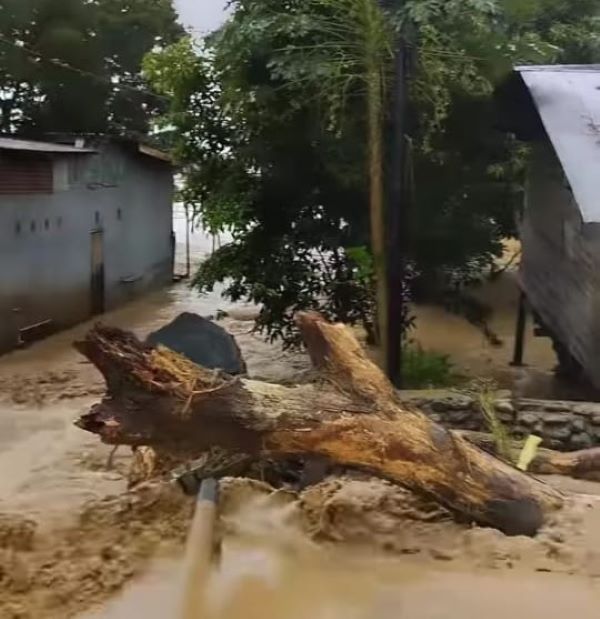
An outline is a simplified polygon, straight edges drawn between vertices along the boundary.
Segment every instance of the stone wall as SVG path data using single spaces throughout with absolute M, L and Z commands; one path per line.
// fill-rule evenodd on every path
M 504 424 L 511 435 L 516 438 L 523 438 L 530 434 L 535 434 L 543 438 L 543 446 L 563 451 L 572 451 L 600 445 L 600 403 L 591 403 L 525 399 L 514 402 L 502 393 L 495 404 L 498 417 Z M 429 392 L 408 392 L 402 395 L 406 404 L 418 408 L 443 425 L 451 428 L 486 432 L 487 428 L 478 403 L 477 399 L 460 393 L 427 391 Z

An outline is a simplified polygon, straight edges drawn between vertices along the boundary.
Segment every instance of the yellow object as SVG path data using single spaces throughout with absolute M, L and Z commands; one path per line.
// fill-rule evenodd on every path
M 517 468 L 523 471 L 527 471 L 531 463 L 537 455 L 538 449 L 543 439 L 535 435 L 530 435 L 527 439 L 520 454 L 517 466 Z

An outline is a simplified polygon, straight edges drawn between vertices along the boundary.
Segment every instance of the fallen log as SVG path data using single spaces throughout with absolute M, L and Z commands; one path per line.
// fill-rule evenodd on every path
M 393 386 L 369 359 L 348 327 L 326 323 L 318 314 L 301 314 L 297 320 L 314 366 L 320 370 L 323 381 L 317 384 L 289 387 L 238 379 L 199 367 L 167 349 L 143 344 L 130 333 L 97 325 L 76 348 L 101 370 L 107 384 L 107 396 L 76 422 L 79 427 L 99 435 L 105 443 L 155 447 L 166 452 L 192 455 L 215 446 L 261 458 L 281 458 L 295 456 L 324 458 L 337 465 L 365 471 L 436 499 L 440 504 L 475 521 L 515 535 L 534 535 L 544 523 L 547 514 L 563 505 L 561 493 L 519 471 L 435 423 L 420 412 L 403 407 Z
M 534 459 L 529 466 L 529 473 L 552 475 L 556 474 L 583 480 L 600 481 L 600 447 L 570 452 L 560 452 L 545 448 L 539 448 Z M 467 431 L 455 431 L 455 433 L 488 452 L 497 455 L 495 440 L 491 434 Z M 510 445 L 514 461 L 516 461 L 526 441 L 513 440 Z

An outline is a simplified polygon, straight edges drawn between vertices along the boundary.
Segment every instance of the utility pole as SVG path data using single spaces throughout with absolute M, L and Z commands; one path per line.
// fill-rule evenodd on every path
M 191 277 L 191 261 L 190 238 L 190 232 L 192 224 L 192 216 L 190 212 L 191 208 L 189 204 L 185 203 L 184 206 L 185 210 L 186 228 L 186 269 L 185 278 L 188 279 Z
M 386 186 L 387 191 L 388 263 L 388 354 L 387 363 L 388 377 L 397 388 L 403 388 L 403 333 L 404 319 L 406 312 L 404 290 L 406 275 L 406 259 L 408 241 L 407 226 L 407 194 L 405 190 L 407 109 L 408 97 L 408 75 L 409 55 L 403 31 L 398 34 L 395 50 L 393 85 L 391 91 L 389 121 L 391 139 L 388 151 L 387 181 Z M 383 0 L 383 5 L 396 5 L 396 2 Z

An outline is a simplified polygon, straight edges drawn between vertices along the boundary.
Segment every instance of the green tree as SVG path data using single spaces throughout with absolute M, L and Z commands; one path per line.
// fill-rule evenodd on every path
M 264 304 L 258 325 L 272 336 L 294 341 L 293 311 L 319 305 L 338 319 L 370 321 L 374 302 L 355 248 L 369 246 L 369 142 L 369 89 L 356 78 L 356 56 L 348 52 L 357 46 L 357 26 L 344 21 L 337 11 L 353 0 L 236 0 L 230 21 L 197 49 L 190 40 L 147 59 L 148 78 L 174 102 L 165 122 L 175 130 L 177 151 L 186 171 L 185 201 L 195 206 L 200 221 L 211 230 L 231 229 L 234 240 L 202 265 L 195 282 L 202 291 L 218 281 L 228 281 L 227 293 L 232 299 L 245 298 Z M 522 154 L 517 144 L 495 129 L 494 89 L 518 63 L 589 62 L 598 57 L 597 17 L 600 0 L 414 0 L 403 4 L 403 10 L 386 15 L 385 22 L 398 26 L 410 20 L 415 33 L 410 42 L 418 59 L 411 85 L 410 161 L 408 178 L 413 194 L 410 258 L 417 273 L 416 290 L 421 292 L 477 276 L 501 251 L 501 239 L 513 232 L 513 205 L 519 196 Z M 384 66 L 382 79 L 384 93 L 389 74 Z
M 148 93 L 149 88 L 140 75 L 141 62 L 146 53 L 155 48 L 173 43 L 183 34 L 171 0 L 0 0 L 0 88 L 3 94 L 0 104 L 0 130 L 5 133 L 42 134 L 49 132 L 146 132 L 150 118 L 159 111 L 164 111 L 164 101 Z

